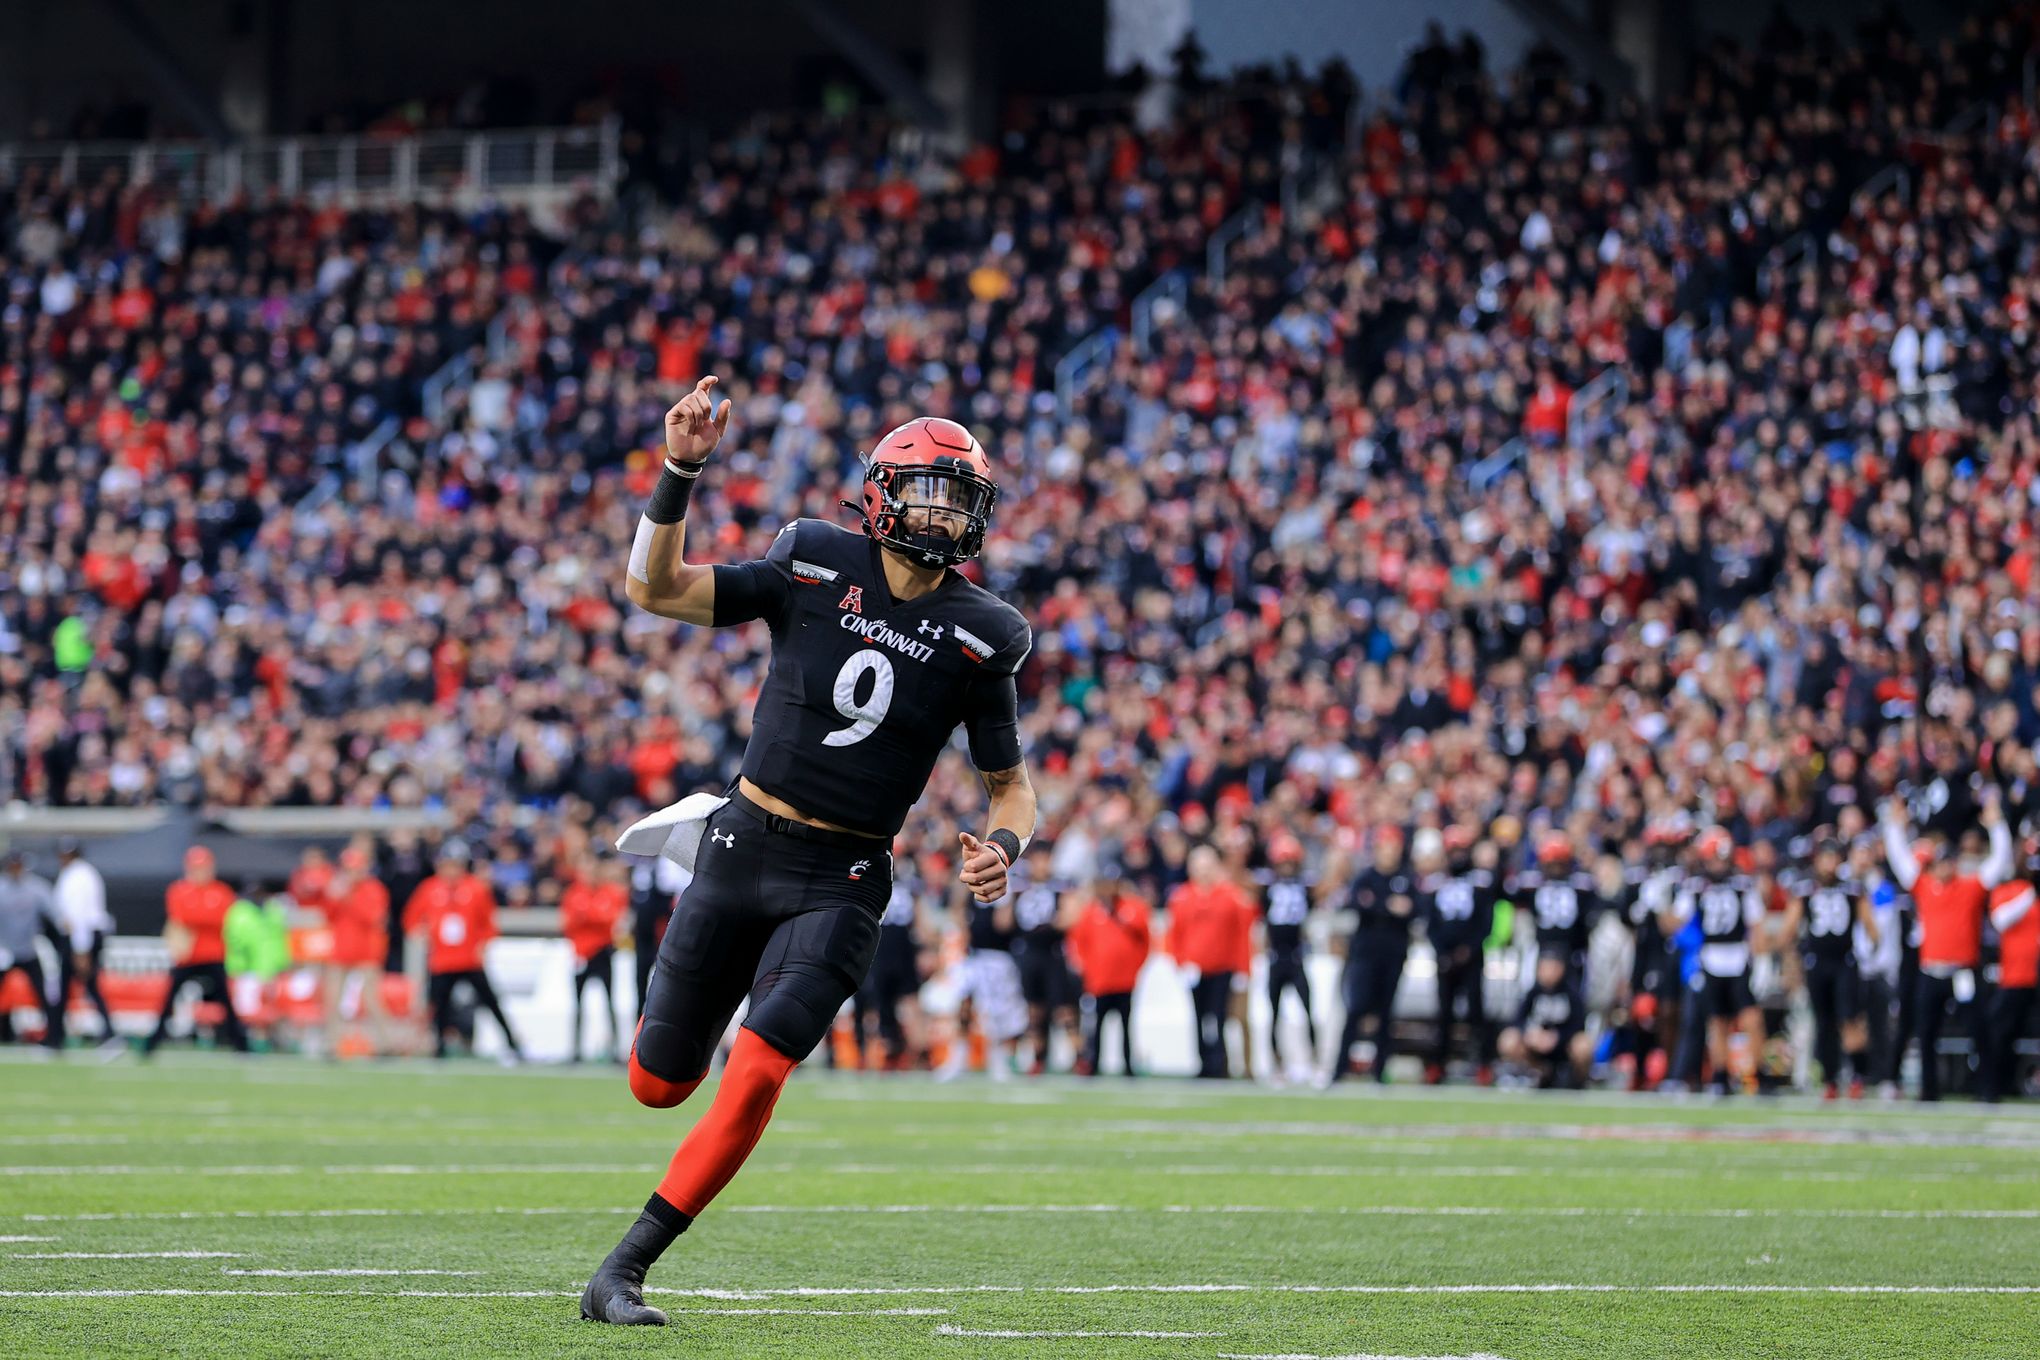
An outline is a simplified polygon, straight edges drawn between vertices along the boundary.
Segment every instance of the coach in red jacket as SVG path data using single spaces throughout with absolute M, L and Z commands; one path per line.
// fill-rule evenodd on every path
M 495 919 L 496 903 L 487 881 L 468 870 L 468 848 L 460 840 L 448 840 L 437 853 L 435 874 L 417 887 L 405 909 L 404 926 L 407 933 L 426 935 L 429 991 L 436 1056 L 446 1057 L 448 1032 L 453 1029 L 452 1000 L 456 986 L 466 982 L 503 1031 L 511 1060 L 522 1060 L 522 1051 L 484 969 L 484 946 L 497 935 Z
M 1950 1004 L 1956 995 L 1958 975 L 1979 969 L 1983 917 L 1991 891 L 2008 877 L 2013 867 L 2011 838 L 1995 796 L 1986 800 L 1980 817 L 1989 834 L 1989 854 L 1975 866 L 1951 853 L 1941 837 L 1930 837 L 1924 855 L 1913 846 L 1902 806 L 1896 798 L 1886 804 L 1883 827 L 1888 861 L 1897 882 L 1912 894 L 1921 937 L 1915 1011 L 1919 1046 L 1922 1102 L 1940 1099 L 1938 1038 Z
M 1169 898 L 1169 950 L 1179 962 L 1198 971 L 1191 992 L 1197 1022 L 1201 1078 L 1229 1077 L 1225 1032 L 1228 1004 L 1242 940 L 1250 941 L 1255 911 L 1251 899 L 1239 885 L 1226 878 L 1217 852 L 1209 846 L 1198 846 L 1188 857 L 1189 881 L 1176 888 Z
M 629 902 L 620 861 L 587 854 L 576 868 L 576 878 L 564 891 L 561 902 L 561 930 L 577 958 L 574 985 L 575 1008 L 572 1052 L 575 1063 L 581 1061 L 584 1026 L 583 1005 L 589 983 L 600 982 L 606 1005 L 614 1015 L 611 1048 L 615 1047 L 627 1027 L 617 1007 L 613 971 L 617 932 Z
M 1151 908 L 1147 902 L 1127 887 L 1115 868 L 1103 867 L 1088 899 L 1078 904 L 1074 919 L 1067 927 L 1066 948 L 1078 972 L 1087 1002 L 1088 1034 L 1083 1069 L 1094 1076 L 1101 1070 L 1104 1023 L 1108 1015 L 1118 1015 L 1123 1075 L 1132 1077 L 1131 1003 L 1138 976 L 1151 951 Z
M 248 1052 L 248 1039 L 231 1002 L 225 965 L 224 922 L 235 899 L 233 891 L 216 877 L 214 853 L 202 846 L 192 846 L 184 856 L 184 876 L 168 887 L 165 902 L 168 925 L 165 935 L 174 956 L 169 985 L 154 1029 L 144 1044 L 143 1056 L 151 1054 L 166 1037 L 169 1020 L 180 992 L 189 982 L 198 984 L 202 998 L 218 1004 L 224 1014 L 219 1031 L 237 1051 Z

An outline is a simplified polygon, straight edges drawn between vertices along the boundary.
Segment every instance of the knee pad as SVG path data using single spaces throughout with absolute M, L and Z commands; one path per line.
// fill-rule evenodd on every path
M 691 1043 L 677 1026 L 641 1019 L 631 1052 L 628 1068 L 630 1090 L 639 1103 L 655 1108 L 670 1108 L 681 1103 L 697 1088 L 708 1069 L 711 1053 L 699 1051 L 703 1046 L 697 1041 Z

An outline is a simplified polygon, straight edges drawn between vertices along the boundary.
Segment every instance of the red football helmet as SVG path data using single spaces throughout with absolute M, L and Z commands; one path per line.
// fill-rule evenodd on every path
M 973 435 L 960 423 L 936 417 L 917 417 L 883 436 L 868 456 L 861 505 L 844 502 L 862 514 L 866 532 L 877 541 L 928 567 L 951 566 L 979 555 L 998 495 L 989 459 Z M 910 529 L 906 518 L 915 511 L 924 512 L 924 525 Z M 944 524 L 961 520 L 961 531 L 950 532 Z

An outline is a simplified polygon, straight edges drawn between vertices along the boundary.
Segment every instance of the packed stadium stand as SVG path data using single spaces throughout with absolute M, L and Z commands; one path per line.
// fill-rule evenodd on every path
M 1164 913 L 1201 843 L 1250 886 L 1289 836 L 1325 898 L 1312 939 L 1349 935 L 1343 867 L 1405 842 L 1433 873 L 1448 842 L 1520 899 L 1562 854 L 1603 916 L 1586 982 L 1603 1074 L 1643 1083 L 1660 1021 L 1636 999 L 1680 990 L 1647 883 L 1705 829 L 1723 828 L 1769 913 L 1781 914 L 1820 838 L 1839 837 L 1870 879 L 1884 873 L 1879 805 L 1902 792 L 1909 822 L 1960 844 L 2000 808 L 2023 876 L 2040 868 L 2040 599 L 2033 534 L 2040 482 L 2033 343 L 2040 286 L 2029 19 L 2012 15 L 1928 45 L 1891 26 L 1844 39 L 1780 28 L 1758 47 L 1713 46 L 1682 91 L 1652 106 L 1596 92 L 1547 51 L 1504 73 L 1461 46 L 1417 52 L 1394 99 L 1366 98 L 1343 68 L 1255 70 L 1184 92 L 1160 127 L 1122 101 L 1037 106 L 960 151 L 874 112 L 761 116 L 706 147 L 669 203 L 580 201 L 555 233 L 519 210 L 190 197 L 119 175 L 73 182 L 28 169 L 0 189 L 0 450 L 0 783 L 35 805 L 418 809 L 467 846 L 504 907 L 556 908 L 598 843 L 643 811 L 732 778 L 766 660 L 765 629 L 678 629 L 625 603 L 621 557 L 659 466 L 663 412 L 699 373 L 720 374 L 734 431 L 698 496 L 718 561 L 760 556 L 786 517 L 837 518 L 873 439 L 923 412 L 963 420 L 990 451 L 1004 488 L 981 573 L 1037 630 L 1020 693 L 1043 816 L 1035 876 L 1080 900 L 1109 875 Z M 898 847 L 931 921 L 983 792 L 961 748 L 945 757 Z M 1538 930 L 1526 913 L 1492 937 L 1492 1018 L 1513 1020 Z M 1889 961 L 1890 1031 L 1857 1076 L 1896 1079 L 1915 961 Z M 1777 1009 L 1797 980 L 1790 946 L 1764 983 Z

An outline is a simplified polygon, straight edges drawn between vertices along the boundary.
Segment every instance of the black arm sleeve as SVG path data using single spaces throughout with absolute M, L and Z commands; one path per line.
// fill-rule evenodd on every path
M 791 565 L 798 520 L 783 528 L 764 558 L 743 563 L 714 566 L 713 627 L 725 627 L 763 618 L 777 629 L 790 605 L 793 582 Z
M 1017 692 L 1013 675 L 985 676 L 971 685 L 966 700 L 965 725 L 970 755 L 976 768 L 983 771 L 996 771 L 1009 769 L 1021 763 L 1022 753 L 1018 730 Z

